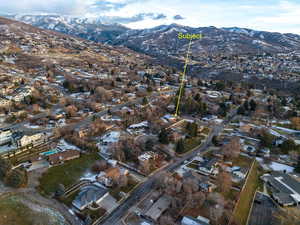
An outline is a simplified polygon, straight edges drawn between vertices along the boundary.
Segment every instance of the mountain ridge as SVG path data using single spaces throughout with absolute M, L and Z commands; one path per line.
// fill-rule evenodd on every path
M 40 28 L 51 30 L 93 41 L 115 45 L 122 45 L 130 48 L 136 51 L 148 54 L 154 56 L 161 55 L 165 55 L 169 56 L 175 54 L 181 54 L 186 44 L 184 41 L 178 42 L 177 37 L 177 32 L 202 33 L 204 36 L 203 40 L 195 41 L 193 46 L 197 45 L 195 51 L 199 51 L 203 54 L 215 54 L 219 53 L 230 54 L 265 53 L 274 53 L 294 51 L 300 49 L 300 35 L 287 33 L 260 31 L 246 28 L 232 27 L 228 27 L 218 28 L 213 26 L 196 28 L 177 24 L 163 25 L 146 29 L 131 29 L 119 24 L 102 24 L 101 17 L 91 19 L 80 17 L 53 15 L 16 15 L 9 15 L 9 17 Z

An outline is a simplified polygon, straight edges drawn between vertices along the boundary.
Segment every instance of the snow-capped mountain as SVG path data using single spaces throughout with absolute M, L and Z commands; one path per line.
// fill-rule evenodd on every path
M 5 17 L 23 22 L 42 29 L 54 30 L 55 31 L 89 40 L 103 43 L 111 40 L 129 29 L 119 24 L 106 24 L 102 23 L 100 18 L 93 19 L 82 17 L 65 16 L 55 15 L 4 15 Z
M 10 15 L 9 17 L 29 24 L 40 28 L 52 30 L 78 37 L 98 42 L 109 43 L 115 45 L 122 45 L 130 48 L 136 51 L 145 53 L 154 56 L 165 56 L 178 58 L 185 53 L 188 42 L 188 40 L 178 40 L 178 32 L 187 33 L 202 33 L 204 37 L 200 40 L 194 40 L 192 46 L 193 58 L 200 55 L 221 54 L 233 54 L 260 53 L 288 52 L 296 50 L 300 50 L 300 36 L 295 34 L 284 34 L 271 32 L 259 31 L 235 27 L 227 28 L 206 27 L 194 28 L 175 24 L 158 26 L 150 29 L 133 30 L 118 24 L 103 24 L 101 17 L 92 19 L 86 18 L 81 18 L 69 16 L 51 15 Z
M 140 30 L 129 30 L 116 38 L 113 43 L 117 45 L 124 45 L 138 51 L 142 51 L 151 55 L 182 55 L 185 51 L 189 40 L 178 40 L 178 32 L 187 33 L 203 34 L 203 38 L 199 40 L 194 40 L 192 46 L 193 57 L 196 57 L 201 54 L 219 54 L 217 53 L 232 54 L 259 53 L 289 52 L 289 51 L 300 50 L 300 35 L 275 33 L 238 28 L 225 28 L 207 27 L 193 28 L 174 24 L 166 26 L 161 26 L 150 29 Z

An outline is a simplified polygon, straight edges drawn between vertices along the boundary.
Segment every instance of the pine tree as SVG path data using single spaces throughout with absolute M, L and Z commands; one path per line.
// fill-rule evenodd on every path
M 164 127 L 163 130 L 162 128 L 159 134 L 159 138 L 158 136 L 159 139 L 159 142 L 163 144 L 169 144 L 168 134 L 166 130 L 165 129 Z
M 0 180 L 3 180 L 6 176 L 10 170 L 11 169 L 11 165 L 9 161 L 0 157 Z
M 147 97 L 144 97 L 142 101 L 142 102 L 143 105 L 147 105 L 148 104 L 148 100 Z
M 145 150 L 148 151 L 152 151 L 153 149 L 154 144 L 152 140 L 151 141 L 150 139 L 146 141 L 145 146 Z
M 300 157 L 299 155 L 298 159 L 297 166 L 296 164 L 295 172 L 300 173 Z
M 250 109 L 251 111 L 255 111 L 257 106 L 257 104 L 252 98 L 249 104 L 250 104 Z
M 237 111 L 238 114 L 240 115 L 244 115 L 245 114 L 245 110 L 244 106 L 240 106 Z
M 184 153 L 185 148 L 184 147 L 184 143 L 183 139 L 181 139 L 177 142 L 176 147 L 176 153 L 180 154 Z
M 245 110 L 248 111 L 249 109 L 249 102 L 247 101 L 245 101 L 243 105 Z

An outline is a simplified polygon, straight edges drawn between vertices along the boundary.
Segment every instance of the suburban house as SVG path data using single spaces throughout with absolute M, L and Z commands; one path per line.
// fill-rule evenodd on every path
M 108 145 L 118 142 L 121 134 L 119 131 L 112 131 L 110 132 L 109 132 L 102 136 L 101 141 L 100 139 L 100 143 L 104 145 Z
M 16 102 L 20 102 L 24 100 L 24 99 L 32 94 L 32 88 L 28 87 L 21 87 L 16 89 L 11 97 L 11 99 L 15 101 Z
M 213 158 L 214 159 L 207 159 L 200 163 L 199 167 L 199 171 L 204 174 L 207 175 L 216 175 L 218 174 L 217 163 L 217 159 Z
M 157 160 L 159 156 L 158 155 L 157 153 L 151 151 L 147 151 L 149 152 L 146 152 L 138 157 L 139 163 L 142 165 L 149 163 L 150 163 L 150 160 Z
M 97 180 L 101 183 L 108 187 L 112 187 L 113 185 L 114 184 L 119 182 L 121 176 L 128 176 L 129 174 L 128 170 L 122 170 L 118 167 L 112 167 L 102 172 L 97 176 Z
M 171 198 L 169 196 L 165 195 L 164 195 L 158 199 L 145 214 L 146 217 L 154 221 L 155 222 L 157 222 L 160 216 L 168 209 L 171 204 Z
M 82 128 L 78 130 L 78 134 L 79 138 L 83 138 L 87 137 L 87 136 L 89 133 L 89 129 L 87 128 Z
M 205 176 L 199 175 L 198 173 L 194 172 L 190 171 L 185 172 L 181 175 L 178 176 L 181 176 L 183 178 L 191 178 L 195 180 L 195 178 L 198 182 L 199 187 L 201 191 L 206 192 L 208 193 L 213 191 L 216 187 L 217 186 L 210 182 L 210 178 Z
M 238 169 L 234 169 L 236 168 L 234 167 L 233 166 L 231 171 L 233 175 L 239 179 L 243 180 L 244 179 L 246 178 L 248 170 L 249 169 L 245 168 L 235 167 Z
M 72 160 L 80 157 L 80 151 L 76 150 L 69 150 L 65 151 L 57 153 L 50 155 L 49 154 L 48 160 L 51 165 L 57 165 L 65 162 L 66 161 Z
M 148 121 L 143 121 L 143 122 L 136 124 L 130 125 L 127 130 L 129 132 L 127 133 L 134 134 L 140 134 L 145 133 L 148 128 L 149 128 L 149 124 Z
M 167 114 L 163 116 L 162 119 L 167 121 L 168 122 L 176 122 L 177 120 L 177 119 L 174 115 L 168 114 Z
M 208 225 L 210 224 L 210 220 L 204 217 L 200 216 L 199 216 L 196 218 L 194 218 L 190 216 L 186 216 L 184 217 L 183 217 L 181 221 L 181 225 Z
M 15 138 L 15 142 L 18 147 L 22 147 L 27 146 L 31 144 L 34 146 L 38 145 L 39 144 L 45 143 L 47 141 L 48 137 L 46 133 L 36 133 L 38 134 L 29 135 L 19 134 L 21 135 L 17 138 Z
M 266 174 L 261 177 L 262 180 L 268 184 L 268 187 L 270 187 L 272 191 L 272 196 L 274 200 L 278 202 L 281 206 L 290 206 L 299 205 L 300 201 L 300 183 L 299 178 L 297 175 L 293 174 L 288 174 L 281 172 L 273 172 L 270 174 Z
M 11 130 L 9 129 L 4 129 L 0 130 L 0 145 L 2 145 L 10 143 L 12 139 L 12 134 L 13 134 Z
M 124 114 L 130 115 L 134 115 L 134 110 L 133 110 L 126 106 L 124 106 L 120 111 L 122 115 L 126 115 Z
M 4 108 L 10 106 L 11 105 L 11 101 L 5 97 L 0 96 L 0 108 Z
M 76 197 L 72 204 L 75 208 L 81 211 L 82 211 L 88 207 L 90 207 L 93 203 L 98 204 L 100 204 L 103 199 L 110 194 L 109 193 L 105 188 L 98 186 L 94 185 L 90 185 L 83 188 L 79 194 Z

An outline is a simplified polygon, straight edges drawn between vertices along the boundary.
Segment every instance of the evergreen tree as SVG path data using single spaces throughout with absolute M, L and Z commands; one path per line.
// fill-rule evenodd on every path
M 216 83 L 216 88 L 219 92 L 220 91 L 225 89 L 225 83 L 222 81 L 218 81 L 220 82 Z
M 252 99 L 251 98 L 250 105 L 250 109 L 251 111 L 255 111 L 257 106 L 257 103 Z
M 267 131 L 268 130 L 263 130 L 261 134 L 260 133 L 259 138 L 261 141 L 261 145 L 264 147 L 271 148 L 273 147 L 273 143 L 275 139 L 276 138 Z
M 184 149 L 185 151 L 184 147 L 184 143 L 183 139 L 181 139 L 177 142 L 176 147 L 176 153 L 180 154 L 184 153 Z
M 188 122 L 186 127 L 187 133 L 190 135 L 188 136 L 195 137 L 196 137 L 198 132 L 198 124 L 194 122 L 195 123 L 192 123 Z
M 59 184 L 57 187 L 57 189 L 55 193 L 55 196 L 60 197 L 62 197 L 65 193 L 65 186 L 63 184 Z
M 299 155 L 297 164 L 295 168 L 295 172 L 300 173 L 300 157 Z
M 217 136 L 213 136 L 212 141 L 212 143 L 216 146 L 220 145 L 219 144 L 219 142 Z
M 159 134 L 158 139 L 159 137 L 159 142 L 163 144 L 169 144 L 168 134 L 165 128 L 162 128 Z
M 285 140 L 281 145 L 280 148 L 284 154 L 288 154 L 289 151 L 297 150 L 297 146 L 295 142 L 291 139 L 287 139 L 289 140 Z
M 197 85 L 199 86 L 203 86 L 203 82 L 200 80 L 198 80 Z
M 245 110 L 244 106 L 240 106 L 237 111 L 238 114 L 240 115 L 244 115 L 245 114 Z
M 144 97 L 142 101 L 142 102 L 143 105 L 147 105 L 148 104 L 148 100 L 147 97 Z
M 245 101 L 243 105 L 245 110 L 248 111 L 249 109 L 249 102 L 247 101 Z
M 200 100 L 201 102 L 201 97 L 199 93 L 197 93 L 194 98 L 194 100 L 199 102 Z
M 11 165 L 9 161 L 0 157 L 0 180 L 3 180 L 6 176 L 10 170 L 12 166 Z
M 148 151 L 153 151 L 153 147 L 154 145 L 153 141 L 149 139 L 149 140 L 146 141 L 145 146 L 145 150 Z

